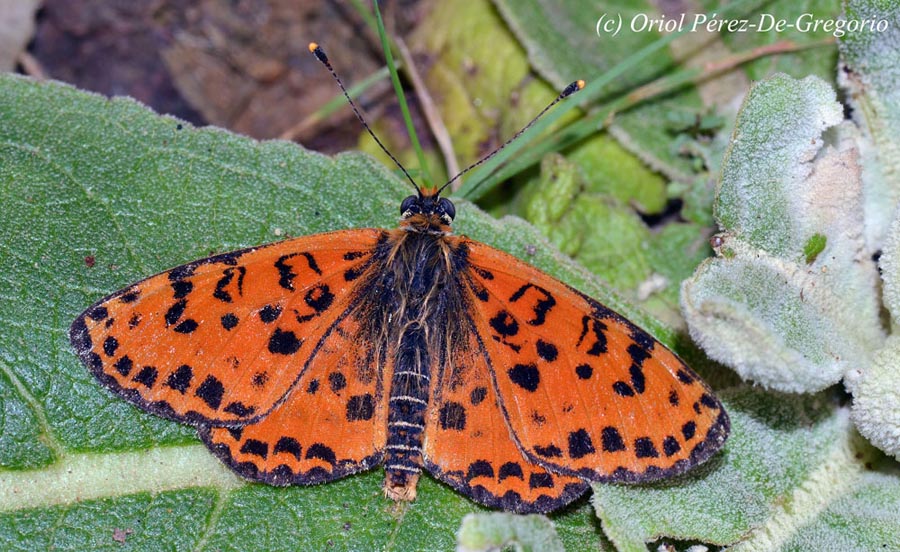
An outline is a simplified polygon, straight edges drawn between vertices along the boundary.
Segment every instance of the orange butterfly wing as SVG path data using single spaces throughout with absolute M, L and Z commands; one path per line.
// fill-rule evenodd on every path
M 729 420 L 722 406 L 705 383 L 673 353 L 647 333 L 594 300 L 517 259 L 492 247 L 463 238 L 470 265 L 465 276 L 475 308 L 469 313 L 489 359 L 492 384 L 513 439 L 527 459 L 556 473 L 597 481 L 642 482 L 678 474 L 706 460 L 723 446 L 729 431 Z
M 263 418 L 286 398 L 320 350 L 325 337 L 348 310 L 354 280 L 366 270 L 382 230 L 369 229 L 341 231 L 293 239 L 207 258 L 158 274 L 104 298 L 81 314 L 71 326 L 70 339 L 77 353 L 102 384 L 129 401 L 152 413 L 186 423 L 241 426 Z
M 484 348 L 473 331 L 468 337 L 468 343 L 455 343 L 448 364 L 437 378 L 432 397 L 424 441 L 425 468 L 437 478 L 476 501 L 491 507 L 522 513 L 547 512 L 562 506 L 583 495 L 589 484 L 577 477 L 555 474 L 525 458 L 513 439 L 498 402 L 498 396 L 490 374 Z
M 373 343 L 359 342 L 360 324 L 352 313 L 339 321 L 321 341 L 310 368 L 305 371 L 286 400 L 260 421 L 238 428 L 216 427 L 200 427 L 200 437 L 219 458 L 242 476 L 275 485 L 322 483 L 373 467 L 382 461 L 386 437 L 386 402 L 384 398 L 383 374 L 390 378 L 391 362 L 385 362 L 384 352 Z

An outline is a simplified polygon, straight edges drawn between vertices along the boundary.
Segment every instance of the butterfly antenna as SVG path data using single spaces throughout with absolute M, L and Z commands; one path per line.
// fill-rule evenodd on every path
M 559 102 L 567 97 L 584 88 L 586 82 L 582 80 L 578 80 L 571 83 L 549 104 L 535 117 L 526 125 L 513 136 L 500 146 L 487 155 L 460 172 L 439 188 L 437 192 L 438 195 L 447 187 L 469 171 L 489 160 L 514 141 L 535 124 L 542 116 Z
M 337 83 L 359 121 L 379 146 L 399 168 L 419 194 L 421 194 L 419 187 L 411 176 L 398 160 L 386 147 L 372 131 L 348 93 L 342 81 L 330 63 L 327 56 L 320 46 L 316 42 L 311 42 L 308 47 L 310 52 L 327 68 Z

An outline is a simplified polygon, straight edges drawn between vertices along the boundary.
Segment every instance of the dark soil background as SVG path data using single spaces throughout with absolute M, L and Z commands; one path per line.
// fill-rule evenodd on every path
M 0 9 L 8 2 L 16 4 L 0 20 L 0 36 L 19 35 L 2 53 L 16 71 L 40 78 L 54 79 L 109 96 L 128 95 L 160 112 L 180 117 L 196 125 L 215 125 L 260 139 L 281 137 L 295 140 L 310 148 L 331 153 L 355 147 L 360 130 L 349 109 L 341 110 L 327 121 L 310 124 L 308 117 L 339 92 L 330 75 L 307 50 L 310 41 L 320 42 L 347 85 L 361 80 L 384 65 L 380 42 L 349 1 L 280 0 L 195 1 L 173 0 L 134 1 L 124 0 L 49 0 L 31 2 L 0 0 Z M 418 0 L 382 2 L 381 8 L 389 33 L 400 36 L 414 28 L 427 4 Z M 370 117 L 391 116 L 394 96 L 387 80 L 372 87 L 359 100 Z

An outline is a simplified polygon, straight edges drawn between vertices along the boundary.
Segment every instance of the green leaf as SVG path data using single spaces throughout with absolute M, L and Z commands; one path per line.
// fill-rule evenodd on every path
M 589 81 L 603 74 L 617 62 L 657 39 L 660 35 L 654 32 L 623 32 L 618 35 L 591 32 L 598 17 L 605 13 L 595 3 L 582 0 L 533 0 L 510 2 L 506 0 L 494 0 L 500 11 L 528 52 L 530 60 L 537 71 L 560 89 L 576 78 Z M 687 89 L 660 100 L 653 101 L 617 116 L 615 125 L 616 135 L 625 146 L 656 169 L 670 176 L 689 173 L 690 168 L 687 162 L 670 149 L 671 136 L 660 122 L 668 112 L 679 109 L 703 107 L 694 89 Z M 615 92 L 621 93 L 656 76 L 676 63 L 668 52 L 661 52 L 617 84 Z M 625 19 L 641 13 L 654 12 L 649 2 L 630 2 L 627 8 L 610 10 L 609 14 L 622 13 Z
M 846 18 L 850 21 L 870 22 L 868 26 L 856 32 L 849 32 L 840 38 L 841 67 L 838 72 L 839 82 L 846 92 L 846 101 L 851 106 L 853 120 L 860 127 L 861 157 L 863 168 L 865 223 L 866 240 L 872 250 L 880 249 L 900 196 L 900 89 L 897 85 L 900 80 L 900 5 L 894 2 L 873 0 L 849 0 L 846 6 Z M 871 25 L 883 25 L 883 30 L 873 29 Z
M 796 44 L 815 44 L 836 36 L 824 27 L 823 23 L 836 20 L 841 14 L 841 0 L 770 1 L 766 0 L 756 0 L 754 9 L 747 9 L 748 30 L 744 32 L 722 33 L 722 40 L 734 52 L 772 44 L 780 40 L 789 40 Z M 776 73 L 785 73 L 796 78 L 813 75 L 834 83 L 834 70 L 837 58 L 835 49 L 821 46 L 778 55 L 774 57 L 766 57 L 744 64 L 743 69 L 749 79 L 753 81 L 765 79 Z M 703 0 L 702 5 L 708 10 L 714 12 L 728 3 L 722 0 Z M 785 22 L 780 30 L 775 27 L 781 21 Z M 749 24 L 756 25 L 751 31 Z
M 104 390 L 77 359 L 68 344 L 68 326 L 80 311 L 101 297 L 143 277 L 199 257 L 296 235 L 360 226 L 394 227 L 409 186 L 369 158 L 358 154 L 327 158 L 285 142 L 257 142 L 216 129 L 195 129 L 177 119 L 157 116 L 130 99 L 109 100 L 61 85 L 5 76 L 0 77 L 0 268 L 0 402 L 0 549 L 54 549 L 119 548 L 118 537 L 140 548 L 261 549 L 450 549 L 462 517 L 484 510 L 431 478 L 420 480 L 418 500 L 408 506 L 396 506 L 381 495 L 381 469 L 323 486 L 279 489 L 240 481 L 197 442 L 194 429 L 143 413 Z M 535 229 L 519 221 L 499 222 L 460 200 L 458 230 L 522 256 L 587 291 L 671 340 L 672 334 L 611 295 L 586 272 L 548 245 Z M 585 499 L 554 518 L 563 542 L 600 543 Z
M 606 533 L 619 550 L 645 550 L 643 542 L 655 540 L 661 536 L 723 545 L 735 543 L 755 531 L 785 524 L 785 537 L 800 530 L 805 517 L 815 519 L 818 509 L 841 497 L 839 486 L 852 488 L 856 478 L 864 469 L 865 458 L 856 458 L 861 450 L 872 456 L 871 448 L 854 440 L 846 410 L 837 408 L 835 401 L 826 394 L 799 398 L 740 387 L 720 394 L 731 417 L 732 431 L 724 453 L 684 478 L 638 487 L 596 484 L 594 502 Z M 795 502 L 797 495 L 806 492 L 821 493 L 821 502 L 800 505 Z M 791 520 L 784 519 L 792 506 Z M 780 550 L 776 545 L 766 550 Z
M 863 210 L 857 151 L 846 126 L 837 126 L 843 114 L 829 85 L 813 76 L 799 81 L 781 74 L 755 85 L 744 102 L 725 160 L 717 196 L 716 216 L 726 232 L 717 237 L 722 257 L 705 261 L 682 287 L 682 304 L 692 335 L 711 357 L 735 368 L 742 377 L 782 391 L 815 391 L 838 382 L 850 368 L 865 364 L 884 337 L 879 318 L 876 269 L 858 229 L 862 226 Z
M 537 72 L 559 89 L 578 77 L 590 82 L 636 51 L 660 38 L 659 25 L 680 22 L 681 13 L 662 10 L 656 3 L 639 0 L 600 4 L 584 0 L 531 0 L 523 1 L 493 0 L 527 51 L 531 62 Z M 794 20 L 804 12 L 814 17 L 835 18 L 841 10 L 838 0 L 808 3 L 776 2 L 751 2 L 738 13 L 718 16 L 731 2 L 711 0 L 687 10 L 680 26 L 671 30 L 689 30 L 668 47 L 631 70 L 608 91 L 610 97 L 630 92 L 636 86 L 670 73 L 680 65 L 694 66 L 722 59 L 732 51 L 739 51 L 789 38 L 800 44 L 820 40 L 828 34 L 820 31 L 802 33 L 792 29 L 780 33 L 770 32 L 715 33 L 705 32 L 709 23 L 724 19 L 746 19 L 755 23 L 764 16 Z M 659 98 L 653 98 L 630 110 L 617 114 L 610 132 L 624 147 L 655 170 L 674 180 L 687 181 L 694 169 L 690 161 L 671 145 L 676 132 L 662 122 L 681 115 L 693 118 L 707 106 L 732 102 L 745 91 L 746 80 L 735 75 L 730 78 L 720 78 L 696 87 L 688 86 Z M 824 76 L 832 74 L 836 54 L 832 50 L 824 52 L 813 50 L 759 60 L 749 64 L 746 69 L 751 78 L 759 79 L 777 70 L 805 74 L 811 72 Z M 599 18 L 623 22 L 619 33 L 596 32 Z M 710 12 L 708 19 L 702 19 L 704 10 Z
M 882 450 L 900 460 L 900 411 L 897 407 L 900 402 L 900 380 L 897 376 L 897 367 L 900 362 L 900 336 L 894 332 L 887 340 L 883 347 L 873 355 L 871 363 L 861 366 L 849 379 L 854 397 L 853 404 L 853 419 L 862 434 Z M 891 315 L 893 329 L 897 327 L 897 322 L 900 318 L 900 216 L 896 215 L 894 221 L 890 226 L 885 239 L 881 259 L 884 305 Z
M 474 552 L 495 550 L 510 547 L 519 552 L 564 552 L 563 544 L 557 535 L 552 524 L 546 517 L 534 515 L 525 516 L 503 513 L 469 515 L 464 518 L 457 536 L 458 545 L 457 552 Z

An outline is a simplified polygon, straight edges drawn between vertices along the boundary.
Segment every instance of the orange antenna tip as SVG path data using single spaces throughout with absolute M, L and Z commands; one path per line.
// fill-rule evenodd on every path
M 308 47 L 310 52 L 321 62 L 327 66 L 329 65 L 328 59 L 323 49 L 315 42 L 311 42 Z
M 562 99 L 567 97 L 584 88 L 586 82 L 582 80 L 578 80 L 569 84 L 563 91 L 560 95 L 558 99 Z

